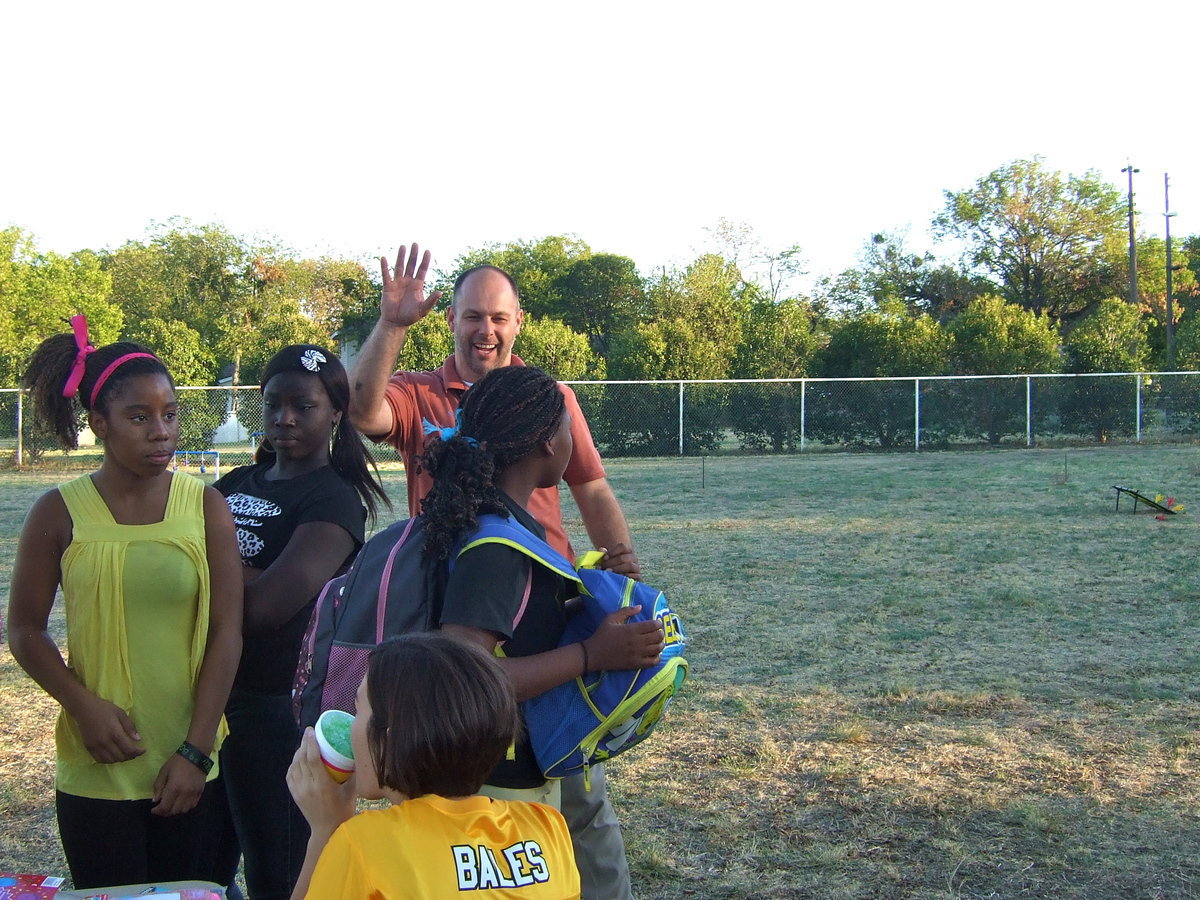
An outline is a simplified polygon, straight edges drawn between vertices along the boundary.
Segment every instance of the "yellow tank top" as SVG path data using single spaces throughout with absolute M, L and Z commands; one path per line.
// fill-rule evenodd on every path
M 62 558 L 62 585 L 65 608 L 69 668 L 90 691 L 126 710 L 140 734 L 145 754 L 118 764 L 98 764 L 85 747 L 74 719 L 61 710 L 56 724 L 57 788 L 67 794 L 100 799 L 127 800 L 151 798 L 158 771 L 185 739 L 193 711 L 194 688 L 206 647 L 210 594 L 203 507 L 203 484 L 192 476 L 177 474 L 172 477 L 164 519 L 156 524 L 118 525 L 88 475 L 59 487 L 72 521 L 72 540 Z M 226 731 L 222 720 L 217 745 Z

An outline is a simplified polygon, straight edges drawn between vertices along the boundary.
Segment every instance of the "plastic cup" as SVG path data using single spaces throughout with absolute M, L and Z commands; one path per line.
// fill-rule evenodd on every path
M 315 725 L 314 730 L 322 761 L 331 777 L 338 783 L 344 783 L 354 773 L 355 763 L 350 736 L 350 730 L 354 717 L 348 713 L 340 710 L 328 710 L 321 714 Z

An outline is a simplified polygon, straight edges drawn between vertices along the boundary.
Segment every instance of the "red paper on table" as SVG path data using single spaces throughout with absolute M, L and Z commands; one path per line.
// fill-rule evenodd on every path
M 8 873 L 0 873 L 0 900 L 51 900 L 65 883 L 65 878 L 43 875 Z

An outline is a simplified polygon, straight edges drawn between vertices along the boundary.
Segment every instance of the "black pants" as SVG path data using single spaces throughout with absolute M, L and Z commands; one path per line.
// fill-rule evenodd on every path
M 207 875 L 200 852 L 204 845 L 204 832 L 208 817 L 207 805 L 211 797 L 211 788 L 207 787 L 194 810 L 175 816 L 159 816 L 151 814 L 152 800 L 103 800 L 56 792 L 56 812 L 61 840 L 75 889 L 87 889 L 123 885 L 200 879 Z
M 237 868 L 239 855 L 243 855 L 247 892 L 252 900 L 288 900 L 302 868 L 310 830 L 308 824 L 294 802 L 286 785 L 286 774 L 300 740 L 300 732 L 292 716 L 290 695 L 259 695 L 234 688 L 225 710 L 230 732 L 220 751 L 221 774 L 211 810 L 212 822 L 209 838 L 216 856 L 213 881 L 230 885 Z

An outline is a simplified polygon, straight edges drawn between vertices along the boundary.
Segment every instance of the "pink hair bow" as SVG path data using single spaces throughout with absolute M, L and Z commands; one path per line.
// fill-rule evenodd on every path
M 85 364 L 87 357 L 96 350 L 89 342 L 88 330 L 86 318 L 82 313 L 71 317 L 70 321 L 78 351 L 63 389 L 63 396 L 69 398 L 77 394 L 85 372 Z

